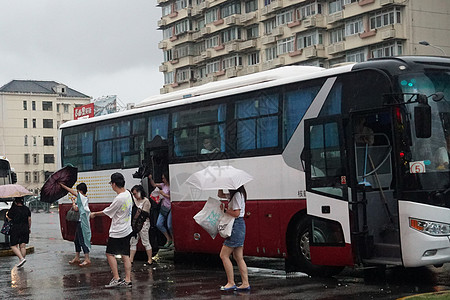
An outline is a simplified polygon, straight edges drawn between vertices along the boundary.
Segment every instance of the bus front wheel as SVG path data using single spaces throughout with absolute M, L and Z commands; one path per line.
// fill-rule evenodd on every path
M 311 225 L 311 218 L 304 216 L 296 221 L 296 222 L 288 237 L 288 252 L 289 256 L 286 260 L 286 271 L 295 270 L 301 271 L 313 276 L 329 277 L 339 273 L 343 270 L 344 266 L 326 266 L 314 265 L 311 263 L 310 246 L 310 236 L 309 229 Z M 323 233 L 316 229 L 313 233 L 315 240 L 324 242 L 325 240 Z

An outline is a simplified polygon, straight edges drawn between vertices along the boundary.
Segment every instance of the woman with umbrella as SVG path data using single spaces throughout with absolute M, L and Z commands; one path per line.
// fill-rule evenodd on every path
M 81 267 L 87 266 L 91 264 L 89 256 L 91 245 L 90 241 L 91 237 L 91 233 L 89 219 L 90 211 L 88 203 L 87 192 L 87 187 L 85 183 L 81 183 L 76 186 L 76 190 L 71 189 L 62 183 L 59 183 L 61 187 L 73 195 L 77 197 L 76 200 L 72 200 L 72 209 L 80 212 L 80 218 L 77 223 L 77 225 L 74 242 L 76 251 L 75 256 L 69 263 L 72 264 L 77 264 Z M 82 248 L 85 258 L 81 264 L 80 258 L 80 254 Z
M 243 255 L 243 249 L 245 237 L 245 222 L 243 218 L 245 214 L 245 204 L 247 197 L 246 191 L 243 185 L 236 190 L 229 189 L 229 194 L 225 194 L 221 188 L 218 192 L 218 197 L 222 198 L 226 198 L 229 200 L 228 204 L 224 210 L 226 214 L 228 214 L 235 218 L 232 229 L 231 236 L 225 239 L 220 253 L 220 257 L 223 263 L 227 278 L 227 284 L 219 289 L 225 291 L 237 290 L 238 291 L 250 291 L 250 285 L 248 279 L 248 270 Z M 230 254 L 232 254 L 238 265 L 242 281 L 242 283 L 238 288 L 235 284 L 234 277 L 233 265 L 230 259 Z
M 26 255 L 26 245 L 29 241 L 29 237 L 31 225 L 31 213 L 28 207 L 24 205 L 24 197 L 15 197 L 13 204 L 9 211 L 7 212 L 6 216 L 8 220 L 12 221 L 12 226 L 10 230 L 10 241 L 11 249 L 13 252 L 20 260 L 16 267 L 21 267 L 26 261 L 25 257 Z

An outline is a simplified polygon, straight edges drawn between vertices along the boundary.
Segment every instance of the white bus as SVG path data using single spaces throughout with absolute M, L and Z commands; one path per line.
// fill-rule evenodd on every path
M 450 59 L 434 57 L 392 57 L 327 69 L 316 67 L 291 66 L 226 80 L 146 99 L 134 109 L 91 119 L 67 122 L 61 126 L 59 164 L 65 165 L 69 163 L 79 168 L 79 180 L 88 184 L 92 211 L 103 209 L 115 196 L 107 183 L 113 171 L 125 174 L 127 189 L 139 183 L 147 169 L 159 181 L 162 173 L 168 171 L 170 180 L 175 248 L 176 253 L 219 253 L 222 242 L 220 238 L 213 239 L 192 219 L 210 196 L 216 196 L 216 192 L 199 191 L 184 183 L 188 176 L 210 165 L 231 165 L 253 175 L 255 179 L 246 185 L 248 196 L 245 219 L 247 228 L 244 255 L 285 258 L 287 269 L 304 271 L 310 274 L 328 275 L 338 273 L 344 266 L 365 265 L 399 265 L 408 267 L 443 264 L 450 261 L 450 176 L 446 141 L 450 127 Z M 108 232 L 109 218 L 96 218 L 93 222 L 93 244 L 105 244 Z M 72 238 L 63 216 L 71 206 L 64 202 L 60 204 L 61 226 L 64 238 Z M 212 144 L 215 152 L 202 151 L 205 141 Z

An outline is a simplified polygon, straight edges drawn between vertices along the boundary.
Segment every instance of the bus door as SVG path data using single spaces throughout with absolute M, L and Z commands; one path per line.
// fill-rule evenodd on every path
M 349 169 L 353 170 L 349 180 L 351 188 L 351 198 L 350 203 L 353 229 L 352 229 L 358 255 L 360 262 L 382 264 L 401 264 L 398 223 L 397 202 L 394 197 L 393 170 L 394 162 L 392 136 L 395 114 L 389 109 L 382 111 L 375 111 L 353 114 L 350 117 L 348 132 L 350 133 L 348 146 L 349 150 Z
M 307 199 L 307 213 L 311 218 L 311 225 L 309 235 L 310 255 L 312 264 L 334 266 L 353 265 L 348 198 L 346 157 L 342 121 L 340 117 L 327 117 L 305 120 L 305 164 Z
M 146 175 L 151 174 L 156 182 L 162 182 L 162 176 L 164 172 L 168 173 L 169 168 L 168 157 L 168 145 L 167 141 L 162 139 L 158 134 L 147 146 L 145 150 L 144 160 L 145 170 Z M 145 189 L 145 185 L 149 183 L 143 182 Z

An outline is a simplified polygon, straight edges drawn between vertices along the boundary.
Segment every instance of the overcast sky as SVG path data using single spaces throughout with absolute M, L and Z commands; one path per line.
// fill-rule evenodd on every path
M 149 96 L 158 94 L 163 82 L 163 75 L 157 70 L 163 58 L 162 52 L 158 47 L 158 43 L 162 38 L 162 32 L 157 30 L 157 22 L 162 14 L 156 0 L 0 0 L 0 86 L 16 79 L 57 81 L 94 98 L 106 95 L 116 95 L 124 103 L 137 103 Z

